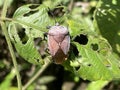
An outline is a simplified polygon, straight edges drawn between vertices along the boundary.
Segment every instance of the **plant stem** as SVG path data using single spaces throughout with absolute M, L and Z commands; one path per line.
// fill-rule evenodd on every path
M 40 30 L 42 32 L 47 32 L 43 30 L 47 28 L 43 28 L 33 24 L 19 20 L 18 20 L 14 18 L 1 17 L 0 16 L 0 21 L 15 21 L 13 22 L 23 25 L 27 25 L 25 26 L 31 27 L 35 29 Z
M 20 77 L 19 71 L 17 65 L 18 67 L 15 55 L 11 42 L 8 34 L 6 25 L 4 21 L 1 21 L 0 24 L 1 22 L 1 27 L 6 39 L 8 45 L 8 49 L 9 48 L 12 59 L 16 73 L 18 85 L 18 89 L 21 90 L 22 90 L 21 78 Z M 7 6 L 8 0 L 5 0 L 4 3 L 3 10 L 2 11 L 1 18 L 5 18 L 6 16 L 7 10 Z
M 50 62 L 49 62 L 45 64 L 44 64 L 40 70 L 38 70 L 38 72 L 28 81 L 29 82 L 25 84 L 22 90 L 26 90 L 28 86 L 32 84 L 34 80 L 35 81 L 42 73 L 50 64 Z
M 12 21 L 14 19 L 10 18 L 4 17 L 5 18 L 0 17 L 0 21 Z

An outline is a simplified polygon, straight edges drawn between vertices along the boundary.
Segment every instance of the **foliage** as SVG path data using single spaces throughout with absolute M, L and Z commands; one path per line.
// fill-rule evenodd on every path
M 76 71 L 78 75 L 84 79 L 95 80 L 103 79 L 104 80 L 110 80 L 113 78 L 118 78 L 120 77 L 119 72 L 120 74 L 119 66 L 119 62 L 118 62 L 113 54 L 111 54 L 115 52 L 112 52 L 111 48 L 106 40 L 101 38 L 100 35 L 96 36 L 97 35 L 96 33 L 92 33 L 94 31 L 89 30 L 89 32 L 87 26 L 82 23 L 81 24 L 75 21 L 74 18 L 70 17 L 72 18 L 68 21 L 68 23 L 70 30 L 70 35 L 74 37 L 75 37 L 78 35 L 83 34 L 87 35 L 88 39 L 88 43 L 85 45 L 81 45 L 78 43 L 74 42 L 74 39 L 72 42 L 77 48 L 79 52 L 79 55 L 77 59 L 70 58 L 72 59 L 71 62 L 73 62 L 77 60 L 78 59 L 78 62 L 80 66 L 80 69 Z M 36 64 L 43 60 L 42 59 L 37 51 L 37 50 L 34 45 L 34 41 L 33 43 L 34 38 L 40 37 L 43 38 L 43 34 L 45 34 L 42 32 L 47 25 L 51 24 L 52 21 L 49 16 L 47 12 L 48 11 L 48 7 L 44 5 L 25 5 L 17 9 L 13 16 L 13 19 L 19 22 L 25 30 L 25 33 L 28 38 L 28 39 L 24 45 L 22 42 L 22 41 L 19 36 L 16 29 L 15 23 L 13 20 L 9 26 L 9 34 L 11 38 L 11 39 L 14 43 L 18 53 L 28 61 Z M 96 43 L 98 50 L 96 50 L 92 49 Z M 29 7 L 34 7 L 32 6 L 36 6 L 35 8 L 31 8 Z M 89 34 L 89 33 L 90 31 L 92 34 L 93 35 Z M 31 26 L 28 26 L 29 25 Z M 82 57 L 79 57 L 80 56 Z M 74 69 L 74 66 L 73 67 Z
M 98 80 L 99 81 L 94 81 L 88 85 L 88 86 L 87 90 L 101 90 L 104 86 L 108 84 L 108 81 Z
M 12 80 L 15 76 L 15 70 L 13 68 L 10 73 L 6 76 L 4 82 L 3 81 L 0 85 L 0 89 L 3 90 L 1 89 L 5 90 L 9 90 L 8 89 L 11 85 L 11 82 Z M 14 87 L 14 88 L 18 89 L 15 87 Z M 11 88 L 12 88 L 13 87 L 11 87 Z
M 50 19 L 47 14 L 47 7 L 46 7 L 43 5 L 38 6 L 39 7 L 33 8 L 31 10 L 32 5 L 26 5 L 24 6 L 23 6 L 18 9 L 17 10 L 14 15 L 13 18 L 14 19 L 18 21 L 18 23 L 20 23 L 25 30 L 25 33 L 28 38 L 28 40 L 24 44 L 20 39 L 20 38 L 16 29 L 15 23 L 13 22 L 12 21 L 10 25 L 9 26 L 9 33 L 11 38 L 15 45 L 18 52 L 23 57 L 30 62 L 37 64 L 39 64 L 40 61 L 40 65 L 42 63 L 42 59 L 40 55 L 34 45 L 34 38 L 40 37 L 43 38 L 43 33 L 44 35 L 45 29 L 45 27 L 50 21 L 51 23 Z M 30 16 L 30 12 L 33 12 L 32 16 L 31 14 Z M 34 5 L 36 6 L 38 5 Z M 42 32 L 43 30 L 44 32 Z
M 48 52 L 47 51 L 47 38 L 44 37 L 44 33 L 48 32 L 47 26 L 53 26 L 57 22 L 69 28 L 69 32 L 71 37 L 71 48 L 69 52 L 69 56 L 67 60 L 62 64 L 66 71 L 68 71 L 72 72 L 73 76 L 73 78 L 79 77 L 85 80 L 93 81 L 93 82 L 89 84 L 87 90 L 93 90 L 93 86 L 95 90 L 99 90 L 101 89 L 111 81 L 114 80 L 118 79 L 119 81 L 120 75 L 120 60 L 119 62 L 120 54 L 119 31 L 120 27 L 119 25 L 120 15 L 119 17 L 120 11 L 119 9 L 120 5 L 120 1 L 118 0 L 110 0 L 112 1 L 104 0 L 99 0 L 98 2 L 93 0 L 89 1 L 89 3 L 79 3 L 82 7 L 81 9 L 78 5 L 77 7 L 78 2 L 73 0 L 52 0 L 54 1 L 43 0 L 42 4 L 30 4 L 24 5 L 18 8 L 14 13 L 11 21 L 8 26 L 8 31 L 10 38 L 16 49 L 18 54 L 28 62 L 32 64 L 37 65 L 41 67 L 47 60 L 51 60 L 52 61 L 50 56 Z M 55 79 L 55 78 L 47 76 L 50 78 L 46 80 L 44 76 L 43 79 L 42 77 L 43 83 L 49 82 Z M 3 87 L 4 82 L 8 82 L 8 81 L 4 80 L 0 87 L 4 88 Z M 91 8 L 95 8 L 95 10 L 90 12 Z M 10 81 L 12 80 L 9 80 L 8 88 L 10 85 Z M 36 45 L 36 40 L 39 40 Z M 90 19 L 93 17 L 93 20 Z M 94 12 L 94 14 L 90 14 L 92 13 Z M 76 55 L 76 51 L 78 52 Z M 73 49 L 76 48 L 76 50 Z M 83 13 L 84 15 L 81 14 Z

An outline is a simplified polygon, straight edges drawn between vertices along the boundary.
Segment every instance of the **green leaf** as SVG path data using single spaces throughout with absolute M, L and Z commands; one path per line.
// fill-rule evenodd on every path
M 14 18 L 23 17 L 25 13 L 26 13 L 30 12 L 30 8 L 28 7 L 31 5 L 27 5 L 23 6 L 17 9 L 13 16 Z
M 4 81 L 0 84 L 0 90 L 8 90 L 8 88 L 10 88 L 12 80 L 15 76 L 15 70 L 13 68 L 10 73 L 6 76 Z
M 103 87 L 109 83 L 109 81 L 105 81 L 99 80 L 98 81 L 94 81 L 89 84 L 86 90 L 102 90 Z
M 87 28 L 86 24 L 81 23 L 76 20 L 68 20 L 70 35 L 74 37 L 81 34 L 86 34 L 88 39 L 88 43 L 86 45 L 82 45 L 78 43 L 73 41 L 72 43 L 76 46 L 79 52 L 79 56 L 74 58 L 69 58 L 71 59 L 70 64 L 70 66 L 69 65 L 65 66 L 69 70 L 73 72 L 73 73 L 86 80 L 86 79 L 89 80 L 93 81 L 94 80 L 109 80 L 116 79 L 120 78 L 120 74 L 119 76 L 120 71 L 119 67 L 120 61 L 119 63 L 118 57 L 112 50 L 111 46 L 106 39 L 102 38 L 98 33 L 99 32 L 95 32 L 95 30 L 90 30 L 92 29 Z M 69 67 L 71 66 L 75 69 L 69 69 L 72 67 Z M 77 67 L 78 69 L 75 68 Z
M 71 66 L 73 66 L 76 74 L 84 79 L 91 80 L 109 80 L 116 79 L 120 78 L 120 74 L 119 76 L 120 71 L 119 67 L 120 61 L 119 63 L 119 58 L 114 51 L 116 50 L 112 50 L 114 42 L 119 41 L 118 34 L 114 37 L 118 37 L 116 38 L 117 39 L 113 38 L 117 30 L 118 33 L 119 29 L 119 19 L 118 14 L 120 10 L 118 10 L 118 6 L 120 5 L 116 5 L 119 2 L 114 0 L 110 1 L 105 0 L 101 0 L 98 5 L 98 7 L 95 13 L 94 19 L 95 17 L 94 24 L 97 30 L 92 30 L 88 28 L 83 29 L 83 31 L 79 29 L 84 28 L 84 26 L 80 26 L 80 23 L 78 23 L 75 21 L 69 21 L 70 30 L 70 34 L 71 36 L 75 36 L 80 34 L 84 34 L 85 33 L 88 37 L 88 42 L 86 45 L 82 45 L 76 42 L 72 42 L 77 48 L 79 52 L 79 56 L 73 60 L 71 62 Z M 106 39 L 102 38 L 98 32 L 92 32 L 94 31 L 98 30 L 97 31 L 99 30 L 100 32 L 104 37 L 108 39 L 108 42 Z M 120 50 L 120 48 L 118 42 L 117 43 L 117 49 Z M 109 5 L 110 3 L 115 5 L 113 5 L 114 6 Z M 111 46 L 111 42 L 112 44 L 112 49 Z M 77 70 L 76 67 L 79 67 Z M 110 45 L 109 43 L 110 41 Z M 112 10 L 113 9 L 115 10 Z
M 69 25 L 69 31 L 71 36 L 75 36 L 79 35 L 84 32 L 85 32 L 86 28 L 82 22 L 80 22 L 73 20 L 68 20 L 67 22 Z
M 33 4 L 30 4 L 22 6 L 16 10 L 13 16 L 13 23 L 12 21 L 9 25 L 8 32 L 9 30 L 9 35 L 11 39 L 14 44 L 17 51 L 20 55 L 21 56 L 26 60 L 31 63 L 36 64 L 43 64 L 43 61 L 40 54 L 35 46 L 34 39 L 37 38 L 44 38 L 44 33 L 48 31 L 46 28 L 47 25 L 53 25 L 54 23 L 53 19 L 52 21 L 48 14 L 48 7 L 45 7 L 47 6 L 40 4 L 42 5 Z M 22 40 L 20 36 L 19 33 L 21 32 L 26 34 L 24 35 L 26 36 L 22 37 L 23 38 Z M 25 31 L 22 30 L 24 29 Z
M 74 69 L 74 72 L 73 69 L 71 71 L 80 77 L 86 80 L 86 79 L 89 80 L 93 81 L 94 80 L 109 80 L 116 79 L 120 78 L 120 74 L 119 76 L 120 71 L 119 67 L 120 61 L 119 63 L 119 58 L 114 51 L 116 50 L 112 50 L 113 47 L 113 45 L 111 49 L 111 43 L 109 44 L 110 40 L 109 42 L 110 38 L 112 43 L 113 43 L 117 40 L 119 40 L 120 41 L 118 38 L 118 35 L 115 41 L 114 40 L 113 36 L 115 32 L 114 29 L 113 28 L 116 28 L 116 30 L 119 30 L 119 20 L 117 12 L 119 12 L 118 10 L 118 8 L 116 12 L 114 11 L 113 10 L 111 15 L 111 12 L 108 19 L 107 14 L 105 13 L 111 11 L 110 5 L 109 8 L 103 8 L 108 6 L 106 5 L 111 2 L 113 4 L 114 4 L 114 8 L 112 9 L 116 9 L 119 5 L 115 5 L 115 4 L 119 3 L 117 1 L 113 1 L 101 0 L 101 2 L 99 2 L 98 7 L 95 13 L 95 17 L 94 24 L 96 25 L 96 30 L 95 30 L 90 29 L 92 28 L 85 28 L 87 27 L 86 24 L 83 24 L 79 22 L 76 20 L 68 20 L 70 35 L 74 37 L 81 34 L 86 34 L 88 38 L 88 42 L 86 45 L 82 45 L 78 43 L 73 41 L 72 43 L 76 46 L 79 52 L 79 56 L 75 58 L 71 59 L 70 64 Z M 95 31 L 98 30 L 96 31 L 100 30 L 100 34 L 103 31 L 104 37 L 107 37 L 109 34 L 108 40 L 109 38 L 108 42 L 106 39 L 102 38 L 98 32 Z M 114 20 L 115 24 L 108 22 L 107 22 L 110 17 L 110 20 Z M 115 17 L 111 18 L 112 15 L 115 16 L 117 16 L 116 19 L 114 18 Z M 120 48 L 117 44 L 117 47 L 120 51 Z M 117 25 L 118 26 L 113 26 L 113 25 Z M 104 5 L 104 7 L 101 6 Z M 113 30 L 109 30 L 112 29 L 113 29 Z M 77 66 L 77 70 L 76 68 Z M 69 68 L 68 70 L 70 70 Z M 101 10 L 102 9 L 104 10 Z
M 80 61 L 78 62 L 81 62 L 81 66 L 79 70 L 78 71 L 79 76 L 83 78 L 84 79 L 94 80 L 105 79 L 111 79 L 111 74 L 110 74 L 108 69 L 106 68 L 102 62 L 103 58 L 103 57 L 98 54 L 90 49 L 85 47 L 84 48 L 78 44 L 76 44 L 78 49 L 81 54 L 81 56 L 84 58 Z
M 77 70 L 76 71 L 77 75 L 81 77 L 86 80 L 86 79 L 89 80 L 110 80 L 118 78 L 120 78 L 119 72 L 120 73 L 119 65 L 120 63 L 114 55 L 111 50 L 112 49 L 108 47 L 109 45 L 107 47 L 107 42 L 103 39 L 97 38 L 97 36 L 94 40 L 93 36 L 91 37 L 89 37 L 89 41 L 87 45 L 80 45 L 79 43 L 75 42 L 72 43 L 75 44 L 79 52 L 80 57 L 72 61 L 73 63 L 77 61 L 80 66 L 81 67 Z M 96 43 L 98 45 L 98 49 L 94 49 L 90 46 L 95 43 Z M 71 65 L 74 67 L 76 66 Z M 102 44 L 104 45 L 101 45 Z M 106 51 L 103 51 L 104 50 Z
M 34 40 L 32 39 L 34 39 L 31 34 L 27 33 L 29 37 L 28 41 L 24 44 L 22 42 L 20 38 L 16 29 L 16 27 L 14 23 L 10 23 L 12 24 L 9 24 L 9 29 L 8 27 L 9 35 L 15 46 L 17 51 L 20 55 L 21 56 L 26 60 L 31 63 L 36 64 L 42 64 L 43 62 L 43 60 L 42 60 L 40 55 L 36 48 L 35 48 L 34 44 Z
M 52 25 L 54 23 L 48 15 L 48 7 L 47 7 L 44 5 L 43 4 L 41 5 L 27 4 L 29 5 L 25 5 L 17 9 L 13 16 L 13 19 L 20 21 L 22 22 L 20 23 L 24 22 L 26 23 L 33 24 L 37 27 L 38 26 L 42 28 L 39 28 L 39 29 L 43 28 L 42 29 L 44 28 L 45 30 L 43 31 L 47 30 L 45 28 L 46 28 L 47 25 Z M 22 26 L 26 28 L 26 24 L 25 26 L 24 23 L 23 24 Z
M 97 8 L 94 14 L 94 25 L 97 31 L 99 31 L 102 35 L 104 37 L 108 40 L 112 47 L 115 53 L 118 53 L 116 54 L 120 55 L 120 24 L 119 26 L 120 22 L 120 8 L 119 10 L 120 6 L 120 0 L 100 0 L 98 4 Z

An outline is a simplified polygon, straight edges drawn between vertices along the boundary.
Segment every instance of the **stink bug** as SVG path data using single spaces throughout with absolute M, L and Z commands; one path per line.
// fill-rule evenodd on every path
M 57 64 L 62 64 L 64 60 L 68 59 L 67 58 L 67 56 L 70 46 L 70 38 L 68 28 L 65 27 L 60 25 L 58 23 L 54 26 L 50 27 L 49 31 L 48 32 L 48 48 L 52 57 L 53 61 Z

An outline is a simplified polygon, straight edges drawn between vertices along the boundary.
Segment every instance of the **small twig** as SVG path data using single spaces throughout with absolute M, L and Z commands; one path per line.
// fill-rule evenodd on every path
M 8 46 L 8 48 L 9 48 L 12 59 L 13 63 L 16 73 L 18 85 L 18 89 L 21 90 L 22 90 L 21 78 L 19 72 L 17 63 L 15 55 L 11 42 L 8 34 L 6 25 L 4 21 L 3 20 L 0 21 L 0 22 L 2 30 L 5 36 Z M 2 19 L 5 18 L 6 16 L 7 10 L 7 6 L 8 0 L 5 0 L 4 3 L 2 12 L 1 17 Z
M 27 83 L 23 86 L 22 90 L 26 90 L 28 86 L 29 86 L 42 74 L 45 69 L 49 66 L 51 62 L 47 62 L 49 63 L 44 64 L 40 70 L 38 70 L 38 72 L 27 82 L 29 83 Z
M 70 12 L 73 8 L 74 4 L 74 0 L 71 0 L 69 5 L 68 8 Z
M 5 18 L 1 17 L 0 16 L 0 21 L 13 21 L 13 19 L 11 18 L 3 17 Z

